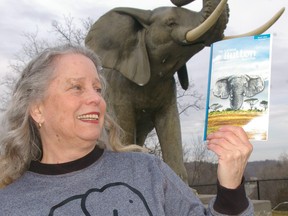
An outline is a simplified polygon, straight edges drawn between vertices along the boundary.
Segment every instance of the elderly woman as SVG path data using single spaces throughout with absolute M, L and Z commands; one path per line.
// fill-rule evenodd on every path
M 219 158 L 218 175 L 218 188 L 217 197 L 211 201 L 207 210 L 192 191 L 165 163 L 153 156 L 143 152 L 134 152 L 144 149 L 134 145 L 121 145 L 120 129 L 106 112 L 106 104 L 102 96 L 104 85 L 104 81 L 99 74 L 101 70 L 100 62 L 93 52 L 83 47 L 74 47 L 69 45 L 45 50 L 27 65 L 15 87 L 10 104 L 5 115 L 4 127 L 5 131 L 1 136 L 0 182 L 2 187 L 0 191 L 0 215 L 11 216 L 27 215 L 31 216 L 48 215 L 101 215 L 106 216 L 131 215 L 135 216 L 146 215 L 154 216 L 169 215 L 174 216 L 199 215 L 253 215 L 253 208 L 244 191 L 243 174 L 247 161 L 252 149 L 245 133 L 241 128 L 228 126 L 208 136 L 208 148 L 216 153 Z

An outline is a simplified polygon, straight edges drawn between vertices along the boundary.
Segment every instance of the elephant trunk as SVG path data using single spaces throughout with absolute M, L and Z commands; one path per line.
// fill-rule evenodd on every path
M 229 86 L 230 106 L 233 110 L 237 110 L 241 108 L 242 106 L 245 94 L 245 92 L 244 88 L 248 85 L 248 81 L 246 76 L 236 77 L 233 76 L 228 79 Z
M 191 43 L 192 42 L 196 40 L 206 33 L 213 25 L 215 25 L 221 15 L 225 12 L 227 3 L 227 0 L 221 0 L 221 1 L 214 10 L 213 10 L 214 8 L 212 4 L 211 0 L 203 0 L 203 8 L 200 13 L 203 18 L 202 22 L 199 26 L 194 29 L 193 29 L 186 33 L 186 41 Z
M 242 106 L 244 98 L 243 94 L 240 94 L 235 92 L 231 94 L 230 95 L 230 107 L 234 110 L 239 110 Z

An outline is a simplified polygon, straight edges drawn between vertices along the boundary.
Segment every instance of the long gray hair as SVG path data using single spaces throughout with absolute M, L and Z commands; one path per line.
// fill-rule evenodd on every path
M 30 115 L 30 106 L 35 103 L 42 100 L 47 89 L 52 80 L 55 66 L 55 58 L 61 55 L 72 53 L 84 55 L 90 59 L 95 65 L 99 75 L 103 90 L 105 90 L 105 81 L 99 72 L 102 70 L 101 62 L 95 53 L 87 48 L 80 46 L 65 45 L 59 47 L 49 48 L 45 50 L 32 60 L 23 71 L 13 91 L 11 100 L 3 116 L 3 124 L 4 128 L 0 140 L 1 147 L 0 168 L 0 187 L 6 186 L 22 175 L 28 168 L 31 160 L 39 160 L 42 156 L 42 147 L 41 138 L 37 126 Z M 144 150 L 140 147 L 135 145 L 124 146 L 121 142 L 121 129 L 110 116 L 106 111 L 104 126 L 100 137 L 97 143 L 101 147 L 116 151 Z

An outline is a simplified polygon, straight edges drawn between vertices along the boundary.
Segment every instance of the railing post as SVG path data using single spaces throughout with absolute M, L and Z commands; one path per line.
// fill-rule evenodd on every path
M 257 185 L 257 195 L 259 201 L 260 199 L 260 191 L 259 180 L 256 181 Z

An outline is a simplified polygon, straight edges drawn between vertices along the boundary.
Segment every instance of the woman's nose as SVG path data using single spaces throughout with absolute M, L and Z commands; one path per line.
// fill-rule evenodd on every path
M 99 104 L 102 99 L 102 97 L 101 93 L 94 89 L 92 89 L 88 91 L 87 94 L 86 103 L 88 104 L 92 103 Z

